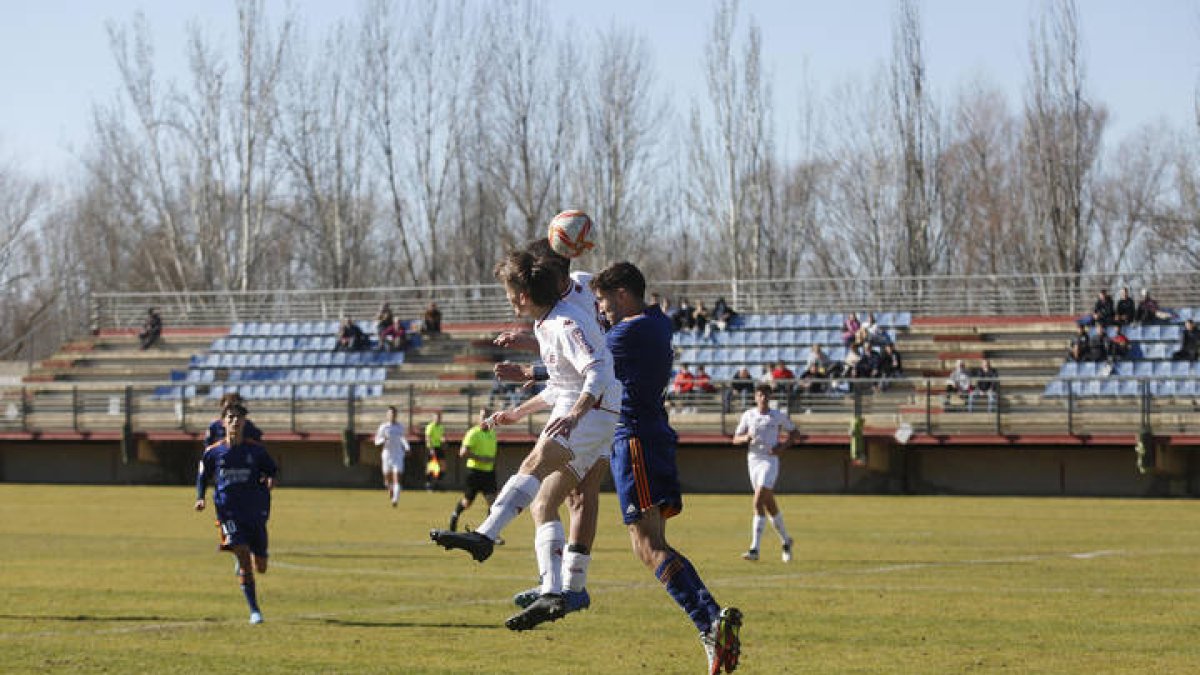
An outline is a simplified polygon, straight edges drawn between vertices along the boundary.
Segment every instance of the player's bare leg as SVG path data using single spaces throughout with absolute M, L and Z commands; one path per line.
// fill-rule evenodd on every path
M 260 573 L 266 573 L 266 558 L 256 558 L 252 563 L 252 555 L 247 545 L 236 545 L 229 550 L 235 557 L 238 563 L 238 571 L 239 583 L 247 602 L 250 612 L 250 623 L 255 624 L 262 623 L 263 619 L 261 612 L 257 604 L 254 571 L 257 562 L 261 561 Z
M 771 523 L 781 540 L 783 562 L 790 562 L 792 558 L 792 547 L 793 541 L 786 529 L 783 518 L 772 489 L 761 485 L 756 491 L 754 497 L 755 516 L 752 525 L 752 540 L 750 549 L 742 556 L 746 560 L 757 560 L 759 556 L 758 551 L 762 533 L 768 520 Z

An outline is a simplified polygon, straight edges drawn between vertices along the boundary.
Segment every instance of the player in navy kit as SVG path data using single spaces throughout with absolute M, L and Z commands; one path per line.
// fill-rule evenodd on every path
M 246 408 L 246 403 L 240 394 L 233 392 L 224 394 L 221 398 L 219 408 L 221 414 L 210 423 L 203 441 L 203 446 L 205 450 L 225 437 L 225 424 L 223 416 L 225 408 L 229 405 L 235 404 Z M 261 430 L 256 427 L 252 421 L 245 419 L 243 429 L 243 438 L 260 442 L 263 436 Z
M 644 303 L 645 279 L 638 268 L 627 261 L 610 265 L 590 281 L 601 308 L 612 326 L 606 337 L 616 376 L 624 389 L 610 457 L 610 466 L 625 524 L 628 528 L 635 554 L 656 576 L 697 627 L 707 655 L 710 675 L 735 670 L 740 656 L 741 611 L 731 607 L 720 608 L 688 559 L 666 543 L 666 520 L 683 510 L 675 457 L 677 436 L 669 425 L 663 399 L 673 359 L 671 343 L 673 329 L 671 321 L 658 307 Z
M 278 466 L 259 442 L 244 438 L 247 410 L 238 403 L 225 406 L 222 416 L 225 432 L 225 438 L 206 449 L 200 462 L 196 485 L 197 496 L 194 509 L 201 512 L 206 506 L 205 493 L 210 477 L 214 484 L 213 502 L 221 535 L 219 550 L 230 551 L 237 559 L 239 581 L 250 610 L 250 624 L 262 623 L 263 617 L 257 603 L 254 572 L 265 573 L 267 569 L 268 551 L 267 523 L 270 509 L 270 491 L 273 487 Z

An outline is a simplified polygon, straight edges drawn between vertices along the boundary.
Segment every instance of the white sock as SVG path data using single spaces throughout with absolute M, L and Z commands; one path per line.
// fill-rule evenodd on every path
M 565 533 L 561 521 L 556 520 L 544 523 L 537 528 L 535 538 L 535 550 L 541 581 L 541 593 L 561 594 L 563 587 L 563 565 L 565 541 Z
M 532 502 L 540 487 L 541 481 L 533 475 L 515 474 L 510 477 L 501 490 L 493 503 L 488 516 L 476 531 L 493 540 L 497 538 L 504 527 Z
M 397 502 L 399 498 L 401 490 L 401 486 L 397 483 L 392 485 L 391 492 L 391 499 L 393 503 Z
M 759 515 L 755 515 L 753 519 L 752 530 L 752 540 L 750 548 L 752 550 L 757 550 L 759 547 L 761 538 L 765 525 L 766 517 Z
M 778 534 L 782 543 L 786 544 L 790 539 L 785 527 L 783 518 L 781 510 L 771 517 L 771 523 Z
M 583 553 L 567 551 L 563 556 L 563 583 L 565 588 L 572 591 L 582 591 L 586 586 L 588 568 L 590 564 L 591 556 Z

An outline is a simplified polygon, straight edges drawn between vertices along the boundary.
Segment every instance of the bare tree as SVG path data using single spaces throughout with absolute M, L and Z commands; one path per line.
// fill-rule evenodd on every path
M 1091 196 L 1096 158 L 1100 149 L 1107 114 L 1101 106 L 1094 105 L 1088 97 L 1077 6 L 1073 0 L 1048 0 L 1034 28 L 1030 44 L 1030 57 L 1022 139 L 1024 191 L 1029 201 L 1031 225 L 1039 235 L 1038 265 L 1044 271 L 1076 274 L 1084 271 L 1088 264 L 1090 233 L 1095 217 Z
M 1091 233 L 1095 240 L 1091 245 L 1094 259 L 1092 267 L 1099 271 L 1140 271 L 1152 267 L 1157 249 L 1156 240 L 1150 233 L 1156 214 L 1164 212 L 1166 191 L 1171 169 L 1170 153 L 1165 144 L 1173 136 L 1164 125 L 1142 127 L 1117 147 L 1108 171 L 1095 190 L 1096 226 Z

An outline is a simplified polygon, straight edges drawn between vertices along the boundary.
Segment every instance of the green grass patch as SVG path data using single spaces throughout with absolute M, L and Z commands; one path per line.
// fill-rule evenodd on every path
M 633 558 L 613 495 L 605 494 L 590 578 L 593 608 L 523 634 L 507 631 L 502 621 L 515 611 L 509 597 L 536 582 L 530 519 L 523 515 L 504 533 L 508 543 L 481 565 L 463 552 L 445 552 L 428 541 L 428 528 L 443 526 L 456 495 L 407 491 L 393 510 L 382 491 L 277 489 L 271 529 L 271 570 L 257 581 L 266 624 L 250 627 L 229 554 L 218 553 L 211 512 L 193 512 L 189 488 L 0 485 L 0 672 L 254 673 L 699 673 L 705 664 L 695 630 L 653 577 Z M 671 542 L 692 560 L 720 603 L 738 605 L 746 615 L 742 669 L 745 673 L 1008 672 L 1194 672 L 1200 653 L 1195 634 L 1200 598 L 1196 561 L 1200 554 L 1200 513 L 1192 501 L 1160 500 L 825 496 L 785 495 L 780 501 L 797 546 L 792 564 L 780 563 L 778 541 L 768 528 L 759 563 L 741 561 L 750 534 L 750 496 L 694 495 L 668 529 Z M 464 517 L 477 524 L 484 514 L 480 503 Z

